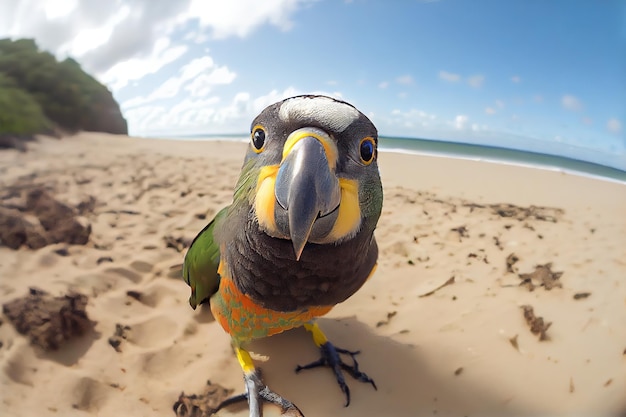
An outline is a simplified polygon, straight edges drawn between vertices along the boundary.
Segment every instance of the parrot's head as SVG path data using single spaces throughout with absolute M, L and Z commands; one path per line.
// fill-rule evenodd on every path
M 262 231 L 273 237 L 292 240 L 295 258 L 299 259 L 307 243 L 322 244 L 337 244 L 350 239 L 361 231 L 373 232 L 381 212 L 383 195 L 377 163 L 377 129 L 365 115 L 348 103 L 325 96 L 296 96 L 271 105 L 262 111 L 252 122 L 250 143 L 244 166 L 250 174 L 249 200 Z

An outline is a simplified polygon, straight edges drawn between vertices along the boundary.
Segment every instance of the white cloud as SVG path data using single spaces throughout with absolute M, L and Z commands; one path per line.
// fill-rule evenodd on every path
M 612 118 L 608 120 L 607 124 L 607 128 L 610 132 L 615 133 L 620 133 L 622 129 L 622 126 L 621 121 L 615 118 Z
M 489 129 L 488 125 L 470 122 L 470 117 L 466 115 L 462 114 L 457 115 L 451 119 L 442 118 L 434 114 L 423 110 L 413 108 L 409 110 L 394 109 L 387 115 L 381 115 L 374 121 L 377 125 L 381 134 L 386 135 L 411 136 L 429 138 L 440 138 L 448 140 L 466 140 L 476 134 L 485 134 Z
M 412 85 L 414 84 L 414 80 L 411 75 L 404 75 L 396 78 L 396 82 L 399 84 L 404 85 Z
M 192 97 L 206 97 L 212 90 L 213 86 L 223 84 L 230 84 L 236 77 L 236 73 L 232 72 L 225 66 L 216 66 L 212 58 L 208 56 L 194 59 L 185 65 L 179 70 L 179 74 L 166 80 L 156 89 L 146 97 L 137 97 L 126 101 L 121 105 L 125 109 L 135 107 L 156 101 L 175 97 L 180 93 L 184 85 L 184 90 L 189 91 Z
M 446 82 L 455 83 L 460 81 L 462 77 L 458 74 L 445 71 L 441 70 L 438 75 L 439 79 L 446 81 Z M 478 74 L 467 77 L 467 84 L 474 88 L 480 88 L 484 84 L 485 78 L 483 75 Z
M 380 83 L 379 82 L 378 87 L 381 89 L 386 89 L 389 85 L 390 84 L 386 81 L 384 81 Z
M 380 117 L 380 120 L 376 120 L 372 117 L 371 119 L 382 126 L 392 126 L 397 131 L 403 131 L 405 135 L 407 134 L 414 135 L 418 135 L 425 131 L 430 127 L 438 123 L 436 115 L 428 113 L 422 110 L 412 108 L 406 112 L 399 109 L 393 109 L 388 117 Z
M 400 117 L 405 120 L 409 120 L 417 123 L 421 125 L 426 125 L 433 121 L 437 118 L 436 115 L 417 109 L 411 109 L 404 112 L 398 109 L 394 109 L 391 113 L 393 117 Z
M 459 74 L 452 73 L 445 71 L 441 70 L 438 75 L 440 79 L 449 82 L 456 82 L 460 81 L 461 77 Z
M 46 17 L 51 20 L 61 18 L 71 13 L 78 5 L 78 0 L 50 0 L 44 5 L 44 9 Z
M 197 44 L 202 44 L 207 42 L 210 38 L 207 34 L 200 30 L 197 31 L 191 31 L 185 34 L 186 35 L 182 38 L 186 41 L 190 41 L 193 42 Z
M 495 103 L 497 107 L 501 109 L 504 108 L 505 104 L 504 101 L 500 100 L 496 100 Z
M 80 33 L 80 35 L 75 37 L 59 47 L 57 52 L 62 55 L 67 55 L 75 57 L 85 57 L 90 51 L 101 48 L 106 50 L 106 44 L 110 42 L 114 35 L 114 30 L 127 19 L 131 13 L 131 9 L 127 5 L 123 5 L 110 16 L 106 17 L 107 20 L 100 25 L 95 25 L 91 27 L 84 28 Z M 86 62 L 89 63 L 89 58 Z
M 97 74 L 104 73 L 120 62 L 148 57 L 152 54 L 156 42 L 162 38 L 169 38 L 176 18 L 189 5 L 185 2 L 172 2 L 164 0 L 137 0 L 125 4 L 119 1 L 100 2 L 93 0 L 81 0 L 71 4 L 63 0 L 1 0 L 0 5 L 0 36 L 21 37 L 33 37 L 41 47 L 63 57 L 69 53 L 81 62 L 89 72 Z M 62 4 L 66 5 L 61 13 L 49 15 L 51 10 Z
M 561 103 L 564 108 L 571 111 L 579 111 L 581 110 L 583 106 L 581 101 L 576 97 L 572 95 L 564 95 L 561 100 Z
M 466 128 L 469 121 L 469 117 L 465 115 L 458 115 L 455 117 L 454 124 L 455 128 L 461 130 Z
M 483 85 L 485 78 L 483 75 L 474 75 L 469 77 L 468 77 L 467 81 L 470 86 L 474 88 L 479 88 Z
M 118 62 L 100 76 L 102 82 L 109 85 L 114 90 L 118 90 L 126 86 L 131 80 L 138 80 L 149 74 L 155 73 L 163 67 L 175 61 L 187 52 L 187 46 L 181 45 L 175 46 L 171 46 L 168 38 L 160 38 L 155 44 L 149 56 L 141 58 L 133 58 Z
M 589 125 L 593 124 L 593 120 L 589 117 L 587 116 L 585 116 L 581 119 L 584 124 Z
M 212 72 L 201 75 L 197 77 L 189 84 L 184 89 L 190 91 L 191 95 L 197 97 L 202 97 L 207 95 L 211 91 L 213 86 L 218 85 L 223 85 L 232 83 L 236 77 L 236 74 L 230 70 L 225 66 L 215 68 Z
M 173 127 L 179 128 L 181 132 L 192 132 L 211 122 L 216 110 L 216 105 L 221 101 L 216 96 L 201 100 L 197 100 L 188 98 L 181 101 L 172 107 L 167 107 L 155 105 L 150 105 L 134 108 L 125 112 L 126 117 L 135 134 L 143 135 L 153 132 L 165 132 L 172 131 Z
M 520 83 L 521 81 L 521 77 L 517 75 L 515 75 L 511 77 L 511 81 L 514 83 Z
M 260 1 L 256 0 L 220 1 L 192 0 L 186 12 L 177 17 L 179 21 L 184 22 L 196 18 L 200 26 L 210 28 L 213 38 L 222 39 L 231 36 L 245 37 L 260 25 L 268 23 L 282 30 L 289 30 L 294 25 L 290 18 L 300 5 L 309 2 L 304 0 L 270 0 Z
M 41 47 L 63 57 L 68 53 L 78 59 L 87 70 L 115 89 L 123 88 L 128 82 L 157 71 L 163 66 L 181 56 L 186 47 L 182 44 L 173 44 L 171 37 L 172 33 L 191 22 L 200 29 L 194 31 L 192 38 L 183 35 L 185 41 L 201 42 L 207 39 L 207 31 L 212 38 L 225 38 L 231 36 L 245 37 L 261 25 L 272 25 L 286 31 L 294 25 L 290 18 L 297 9 L 305 6 L 314 0 L 239 0 L 235 2 L 194 0 L 177 1 L 163 0 L 136 0 L 132 2 L 84 0 L 0 0 L 0 37 L 33 37 Z M 159 50 L 157 43 L 169 42 L 169 50 Z
M 485 107 L 485 113 L 489 115 L 492 115 L 496 113 L 496 110 L 495 109 L 491 107 L 487 107 L 486 109 Z

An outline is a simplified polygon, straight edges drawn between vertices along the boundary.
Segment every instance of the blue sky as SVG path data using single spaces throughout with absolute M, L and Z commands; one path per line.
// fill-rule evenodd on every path
M 3 0 L 0 10 L 0 36 L 35 37 L 40 45 L 61 57 L 70 54 L 111 88 L 127 117 L 131 134 L 146 136 L 235 133 L 246 133 L 252 118 L 266 105 L 294 94 L 318 92 L 346 99 L 371 117 L 383 135 L 444 139 L 513 147 L 590 158 L 626 169 L 626 3 L 618 0 L 472 0 L 386 0 L 319 1 L 277 0 L 256 1 L 146 0 L 98 2 L 91 0 Z

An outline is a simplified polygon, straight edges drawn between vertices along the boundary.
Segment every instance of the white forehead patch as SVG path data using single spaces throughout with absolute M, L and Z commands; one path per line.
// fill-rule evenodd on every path
M 296 97 L 287 100 L 280 106 L 279 113 L 280 119 L 284 121 L 313 119 L 318 120 L 323 125 L 334 131 L 342 132 L 353 122 L 359 117 L 359 112 L 351 106 L 327 97 Z

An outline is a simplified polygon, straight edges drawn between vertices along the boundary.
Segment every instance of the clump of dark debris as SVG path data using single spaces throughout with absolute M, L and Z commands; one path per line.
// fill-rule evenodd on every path
M 536 206 L 523 207 L 511 204 L 500 203 L 496 204 L 463 203 L 463 207 L 469 207 L 471 211 L 478 209 L 488 209 L 494 214 L 504 218 L 511 218 L 520 221 L 525 221 L 531 219 L 556 223 L 564 213 L 564 210 L 559 208 Z
M 190 240 L 180 236 L 176 237 L 169 235 L 163 237 L 166 247 L 175 249 L 177 252 L 181 252 L 192 244 Z
M 47 245 L 61 242 L 72 244 L 84 245 L 88 242 L 91 231 L 91 226 L 84 218 L 78 217 L 86 212 L 85 204 L 81 203 L 75 209 L 55 198 L 44 187 L 31 184 L 17 184 L 6 188 L 0 196 L 0 245 L 15 249 L 24 245 L 32 249 L 38 249 Z
M 543 318 L 535 315 L 533 306 L 528 305 L 521 306 L 523 312 L 523 316 L 530 328 L 531 333 L 539 336 L 539 340 L 541 341 L 550 340 L 546 333 L 552 324 L 551 322 L 546 323 Z
M 173 405 L 173 409 L 177 417 L 208 417 L 214 415 L 218 406 L 232 394 L 233 390 L 224 388 L 218 384 L 214 384 L 207 380 L 207 385 L 203 394 L 199 395 L 193 394 L 185 396 L 184 392 L 180 394 L 178 401 Z
M 507 273 L 515 273 L 516 271 L 513 266 L 519 261 L 519 257 L 514 253 L 510 253 L 506 259 L 506 267 Z
M 86 310 L 88 299 L 86 295 L 74 292 L 61 296 L 55 297 L 42 290 L 35 288 L 30 288 L 28 295 L 3 304 L 3 312 L 19 333 L 28 336 L 32 344 L 41 348 L 45 351 L 53 351 L 58 349 L 71 339 L 85 334 L 93 330 L 96 323 L 88 318 Z
M 114 334 L 108 339 L 108 343 L 118 352 L 122 352 L 121 345 L 123 340 L 126 340 L 128 337 L 128 333 L 131 329 L 131 327 L 127 325 L 123 325 L 116 322 L 116 328 Z
M 562 209 L 556 208 L 536 206 L 522 207 L 511 204 L 493 204 L 489 206 L 493 213 L 506 218 L 513 218 L 522 221 L 533 219 L 540 221 L 544 221 L 556 223 L 563 214 L 564 212 Z
M 532 273 L 527 273 L 519 274 L 520 279 L 522 279 L 520 286 L 526 287 L 529 291 L 533 291 L 537 287 L 543 287 L 547 290 L 550 290 L 554 288 L 562 288 L 562 284 L 558 279 L 563 275 L 563 271 L 557 272 L 551 270 L 552 264 L 548 263 L 543 265 L 537 265 Z
M 388 312 L 387 315 L 386 320 L 382 320 L 378 322 L 377 321 L 376 327 L 381 327 L 381 326 L 389 324 L 389 323 L 393 317 L 397 314 L 397 311 L 390 311 L 392 312 Z

